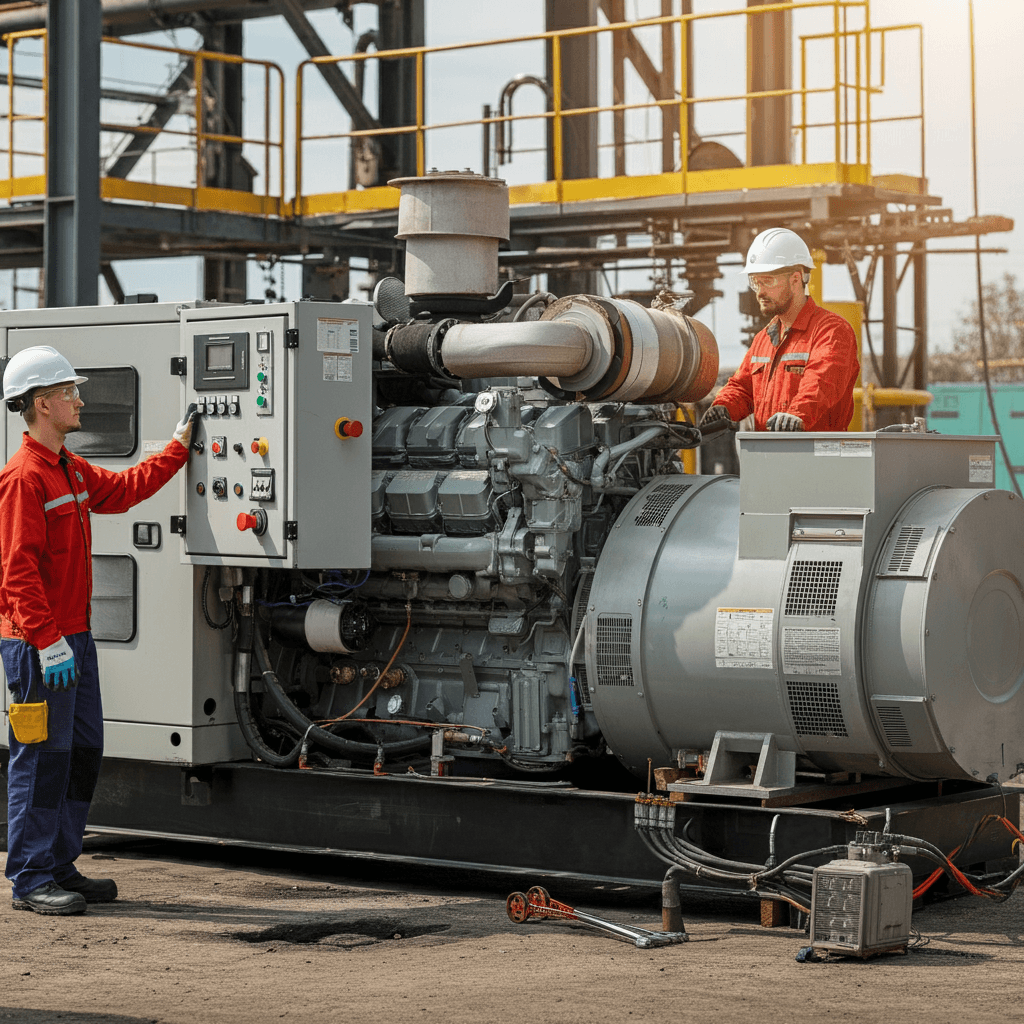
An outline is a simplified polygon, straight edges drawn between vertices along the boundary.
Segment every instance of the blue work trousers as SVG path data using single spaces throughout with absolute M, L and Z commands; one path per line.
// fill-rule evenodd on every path
M 73 652 L 77 671 L 77 686 L 55 691 L 44 689 L 37 650 L 21 640 L 0 640 L 0 651 L 12 702 L 21 703 L 45 701 L 48 705 L 48 739 L 42 743 L 22 744 L 9 732 L 10 758 L 8 773 L 8 853 L 6 874 L 12 885 L 14 898 L 22 898 L 48 881 L 62 882 L 78 875 L 74 863 L 81 853 L 87 817 L 102 759 L 103 725 L 96 650 L 91 633 L 85 632 L 65 637 Z

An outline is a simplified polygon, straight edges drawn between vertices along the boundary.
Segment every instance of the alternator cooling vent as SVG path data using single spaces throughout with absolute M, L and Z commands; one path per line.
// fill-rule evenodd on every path
M 890 556 L 886 571 L 892 573 L 909 572 L 913 563 L 914 556 L 925 530 L 921 527 L 909 526 L 902 526 Z
M 599 685 L 626 686 L 634 686 L 631 655 L 632 639 L 632 616 L 600 615 L 597 622 L 596 653 L 597 681 Z
M 856 945 L 860 942 L 860 920 L 864 881 L 863 875 L 832 874 L 821 871 L 815 877 L 815 911 L 811 929 L 813 942 L 829 942 Z
M 895 704 L 886 705 L 878 704 L 876 708 L 877 715 L 890 747 L 912 747 L 913 743 L 901 707 Z
M 806 736 L 831 736 L 844 737 L 848 736 L 837 684 L 826 681 L 787 681 L 788 697 L 796 734 Z
M 839 561 L 797 560 L 792 565 L 786 599 L 785 614 L 800 616 L 832 616 L 835 612 L 843 563 Z
M 691 485 L 687 484 L 661 484 L 647 495 L 641 509 L 635 518 L 635 526 L 661 526 L 681 495 L 687 491 Z

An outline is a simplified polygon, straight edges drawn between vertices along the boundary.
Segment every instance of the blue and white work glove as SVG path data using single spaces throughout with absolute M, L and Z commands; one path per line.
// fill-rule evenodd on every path
M 66 690 L 76 685 L 76 668 L 73 653 L 66 639 L 61 637 L 57 642 L 45 648 L 39 649 L 39 655 L 43 678 L 43 683 L 46 688 L 56 691 L 62 689 Z
M 769 431 L 782 431 L 791 432 L 804 430 L 804 424 L 800 417 L 789 413 L 779 412 L 772 415 L 768 420 L 765 427 Z
M 710 406 L 705 412 L 702 417 L 699 424 L 700 427 L 706 427 L 718 422 L 731 419 L 728 409 L 722 404 Z
M 181 445 L 187 449 L 190 447 L 193 423 L 193 420 L 197 410 L 197 405 L 193 403 L 189 405 L 184 417 L 176 426 L 173 436 Z

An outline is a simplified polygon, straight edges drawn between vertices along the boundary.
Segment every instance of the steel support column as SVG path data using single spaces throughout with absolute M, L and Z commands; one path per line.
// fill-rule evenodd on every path
M 880 387 L 899 387 L 898 372 L 897 341 L 898 330 L 897 321 L 897 250 L 895 245 L 882 246 L 881 268 L 882 272 L 882 338 L 883 346 Z M 876 416 L 876 426 L 881 427 L 897 421 L 897 412 L 892 409 L 884 408 L 878 410 Z
M 560 49 L 561 99 L 560 106 L 564 110 L 597 106 L 597 35 L 592 35 L 562 37 Z M 566 180 L 598 177 L 598 127 L 597 114 L 564 117 L 562 121 L 561 174 Z M 597 25 L 597 0 L 545 0 L 545 29 L 551 31 Z M 547 287 L 556 294 L 594 293 L 598 276 L 592 271 L 564 271 L 556 274 L 549 273 Z M 549 122 L 547 131 L 548 171 L 549 180 L 555 177 L 555 150 L 553 124 Z M 553 88 L 555 83 L 553 46 L 549 40 L 546 44 L 546 78 Z M 565 242 L 559 235 L 543 239 L 542 244 L 556 247 Z
M 46 307 L 97 304 L 101 249 L 99 176 L 101 0 L 49 0 L 47 54 L 47 180 L 44 220 L 44 283 Z
M 417 121 L 416 59 L 409 57 L 379 61 L 379 121 L 384 128 L 415 125 Z M 424 0 L 394 0 L 379 5 L 379 49 L 384 50 L 422 46 L 425 42 L 425 23 Z M 380 171 L 378 183 L 385 184 L 390 178 L 417 174 L 417 138 L 412 132 L 383 138 Z
M 747 16 L 747 87 L 750 92 L 784 90 L 792 88 L 792 12 L 787 10 Z M 791 153 L 792 98 L 788 96 L 775 96 L 751 100 L 747 104 L 747 165 L 753 166 L 791 163 Z M 747 6 L 752 9 L 764 5 L 767 0 L 747 0 Z
M 915 349 L 912 373 L 913 377 L 912 388 L 922 390 L 927 387 L 928 371 L 928 334 L 926 248 L 923 242 L 915 251 L 913 257 L 914 289 L 914 303 Z

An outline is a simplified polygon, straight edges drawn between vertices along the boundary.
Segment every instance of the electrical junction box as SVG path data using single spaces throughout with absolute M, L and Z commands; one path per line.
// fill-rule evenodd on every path
M 183 561 L 196 565 L 360 569 L 370 567 L 370 501 L 372 413 L 372 306 L 361 302 L 332 303 L 302 302 L 243 307 L 212 307 L 182 311 L 181 355 L 186 360 L 185 406 L 195 401 L 198 411 L 193 431 L 193 451 L 185 481 Z
M 905 950 L 909 939 L 913 894 L 912 872 L 908 864 L 891 862 L 882 851 L 851 843 L 848 858 L 834 861 L 814 869 L 812 887 L 811 919 L 810 923 L 812 946 L 815 950 L 830 950 L 852 956 L 865 957 L 884 952 Z

